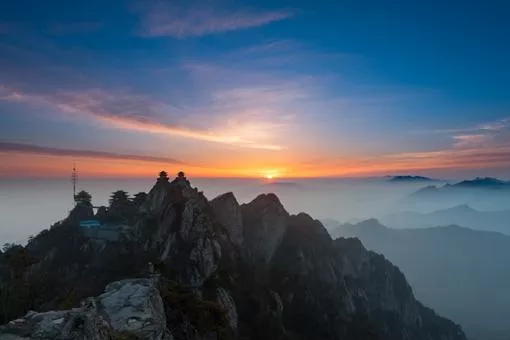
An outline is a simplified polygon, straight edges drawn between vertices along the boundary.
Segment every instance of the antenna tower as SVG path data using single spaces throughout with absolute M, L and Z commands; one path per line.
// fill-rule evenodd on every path
M 76 166 L 74 162 L 73 163 L 72 179 L 73 189 L 73 201 L 75 201 L 76 197 L 76 193 L 77 175 Z

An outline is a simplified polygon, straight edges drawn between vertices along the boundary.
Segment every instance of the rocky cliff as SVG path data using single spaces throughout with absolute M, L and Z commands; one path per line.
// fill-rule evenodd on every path
M 231 193 L 209 201 L 182 176 L 172 181 L 160 177 L 137 212 L 136 224 L 131 225 L 134 237 L 117 242 L 98 243 L 85 237 L 71 218 L 38 236 L 26 247 L 0 255 L 0 290 L 16 293 L 19 308 L 15 311 L 0 309 L 3 320 L 19 317 L 31 309 L 42 310 L 72 307 L 87 296 L 98 295 L 96 306 L 104 306 L 104 295 L 123 288 L 119 282 L 107 286 L 105 294 L 99 295 L 106 284 L 116 280 L 149 275 L 157 284 L 146 291 L 148 300 L 159 306 L 154 297 L 158 291 L 164 311 L 164 323 L 159 312 L 149 318 L 157 324 L 157 332 L 144 332 L 144 322 L 130 323 L 137 336 L 146 339 L 161 339 L 162 334 L 177 339 L 298 339 L 465 340 L 461 328 L 437 315 L 416 301 L 411 289 L 398 269 L 379 255 L 369 252 L 355 239 L 332 240 L 320 222 L 305 214 L 289 215 L 274 194 L 261 195 L 248 204 L 240 205 Z M 107 320 L 106 329 L 121 330 L 130 319 L 113 317 L 102 307 L 91 311 L 82 306 L 76 313 L 90 315 L 88 322 L 96 322 L 98 318 Z M 35 331 L 37 323 L 33 313 L 24 318 L 29 330 L 23 336 L 36 339 Z M 39 289 L 37 285 L 45 286 L 39 276 L 46 277 L 51 281 L 51 288 Z M 73 318 L 75 309 L 63 312 L 67 318 Z M 0 295 L 4 306 L 15 302 Z M 7 325 L 0 332 L 17 334 Z M 80 339 L 80 336 L 69 335 L 68 339 Z M 151 313 L 162 308 L 150 307 Z
M 81 306 L 68 310 L 52 311 L 43 313 L 29 312 L 24 317 L 11 321 L 7 325 L 0 327 L 0 338 L 8 340 L 37 339 L 67 339 L 100 340 L 131 338 L 171 340 L 172 337 L 167 328 L 165 313 L 162 300 L 153 280 L 147 279 L 130 279 L 111 283 L 106 288 L 104 293 L 99 296 L 86 299 L 81 302 Z

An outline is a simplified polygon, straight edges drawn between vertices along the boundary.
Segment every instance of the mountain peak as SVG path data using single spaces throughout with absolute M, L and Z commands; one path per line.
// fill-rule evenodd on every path
M 460 205 L 454 206 L 454 207 L 442 210 L 437 211 L 438 213 L 442 212 L 455 213 L 467 213 L 478 212 L 478 211 L 474 209 L 467 204 L 462 204 Z
M 263 194 L 258 196 L 252 202 L 241 205 L 242 216 L 244 231 L 244 244 L 248 257 L 255 263 L 269 263 L 281 241 L 287 229 L 289 214 L 284 208 L 277 196 L 273 194 Z
M 273 193 L 268 193 L 266 194 L 261 194 L 256 197 L 250 204 L 257 205 L 270 205 L 281 206 L 283 209 L 283 206 L 277 195 Z
M 380 229 L 387 229 L 387 227 L 386 227 L 380 223 L 378 219 L 372 218 L 373 219 L 369 219 L 362 221 L 356 225 L 356 228 L 361 228 Z
M 197 189 L 192 187 L 188 179 L 187 179 L 182 171 L 178 173 L 174 180 L 170 182 L 167 174 L 165 171 L 161 171 L 155 183 L 149 192 L 145 201 L 140 208 L 142 212 L 157 211 L 164 208 L 167 203 L 181 203 L 189 198 L 197 196 L 199 193 Z
M 236 198 L 232 192 L 228 192 L 217 197 L 210 201 L 211 206 L 219 223 L 223 225 L 228 231 L 231 242 L 238 246 L 241 246 L 243 242 L 243 225 L 241 208 Z
M 432 181 L 434 180 L 428 177 L 420 176 L 402 175 L 398 175 L 400 176 L 394 176 L 390 177 L 389 181 L 392 182 L 417 182 Z
M 488 177 L 483 178 L 481 177 L 474 178 L 476 179 L 462 181 L 453 185 L 453 187 L 477 188 L 505 188 L 510 186 L 510 182 L 500 180 L 496 178 Z

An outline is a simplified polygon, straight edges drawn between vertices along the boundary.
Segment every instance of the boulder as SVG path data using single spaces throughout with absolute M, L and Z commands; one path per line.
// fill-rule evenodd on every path
M 130 279 L 111 283 L 107 286 L 104 293 L 97 297 L 89 298 L 82 301 L 81 307 L 62 311 L 52 311 L 43 313 L 29 312 L 22 318 L 12 321 L 6 325 L 0 327 L 0 340 L 13 340 L 24 339 L 28 340 L 51 339 L 82 340 L 106 340 L 115 339 L 115 336 L 130 336 L 137 339 L 156 340 L 171 340 L 172 338 L 166 326 L 166 319 L 162 300 L 152 280 L 148 279 Z

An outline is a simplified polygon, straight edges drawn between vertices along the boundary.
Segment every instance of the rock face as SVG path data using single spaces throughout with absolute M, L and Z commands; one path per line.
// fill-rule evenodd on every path
M 242 206 L 242 213 L 244 228 L 244 250 L 247 258 L 254 264 L 266 264 L 270 262 L 277 248 L 280 244 L 287 227 L 288 214 L 283 207 L 276 195 L 271 194 L 260 195 L 251 202 Z
M 97 298 L 89 301 L 92 304 L 97 303 L 97 308 L 105 315 L 106 319 L 113 329 L 123 332 L 130 332 L 144 339 L 161 339 L 168 338 L 167 334 L 165 313 L 161 297 L 152 280 L 142 279 L 136 280 L 125 280 L 112 283 L 107 286 L 105 292 Z
M 474 339 L 505 339 L 497 336 L 500 329 L 503 334 L 510 334 L 510 325 L 507 317 L 510 313 L 510 297 L 507 293 L 510 282 L 510 274 L 508 270 L 508 259 L 510 255 L 510 236 L 492 232 L 478 231 L 456 226 L 451 226 L 417 229 L 391 229 L 375 220 L 369 220 L 353 225 L 344 225 L 333 231 L 331 236 L 358 237 L 367 248 L 383 255 L 401 269 L 413 287 L 413 291 L 420 300 L 438 312 L 460 323 L 465 329 L 467 334 Z M 440 277 L 440 286 L 435 284 Z M 471 209 L 462 207 L 463 212 Z
M 94 217 L 93 209 L 91 204 L 86 202 L 82 202 L 77 204 L 76 205 L 70 213 L 69 218 L 70 220 L 77 221 L 90 219 Z
M 144 242 L 144 247 L 163 265 L 165 272 L 171 272 L 176 274 L 179 282 L 198 287 L 218 268 L 218 263 L 221 256 L 221 248 L 218 241 L 221 230 L 214 222 L 214 214 L 207 200 L 203 194 L 192 188 L 187 180 L 179 178 L 169 183 L 160 180 L 149 193 L 144 207 L 148 217 L 139 223 L 138 228 L 142 236 L 140 240 Z
M 69 310 L 40 313 L 30 312 L 23 318 L 15 320 L 0 328 L 0 339 L 51 339 L 104 340 L 115 339 L 115 335 L 133 336 L 137 339 L 163 339 L 168 340 L 173 339 L 166 327 L 166 320 L 162 300 L 152 280 L 142 279 L 117 281 L 108 285 L 105 292 L 98 297 L 82 300 L 82 307 Z
M 224 194 L 217 197 L 210 202 L 218 221 L 222 225 L 226 228 L 233 244 L 239 247 L 243 244 L 243 230 L 244 232 L 241 207 L 232 192 L 228 193 Z
M 155 272 L 160 282 L 157 291 L 148 281 L 127 280 L 108 285 L 105 292 L 77 311 L 72 310 L 65 313 L 89 314 L 90 325 L 104 319 L 106 330 L 133 331 L 146 339 L 163 339 L 167 327 L 174 340 L 261 339 L 302 340 L 306 339 L 455 340 L 466 340 L 462 330 L 451 322 L 436 315 L 416 301 L 409 286 L 401 272 L 382 257 L 368 251 L 356 240 L 332 240 L 322 224 L 305 214 L 289 215 L 274 194 L 260 195 L 250 203 L 240 206 L 232 194 L 223 195 L 210 202 L 181 175 L 172 182 L 162 175 L 141 204 L 136 224 L 132 226 L 135 236 L 132 243 L 109 245 L 96 249 L 74 229 L 57 228 L 63 239 L 75 237 L 74 247 L 68 249 L 69 242 L 45 245 L 56 231 L 52 229 L 44 235 L 36 237 L 27 252 L 36 259 L 23 265 L 17 280 L 7 281 L 6 286 L 23 283 L 24 278 L 45 274 L 48 268 L 65 268 L 50 273 L 72 273 L 57 281 L 60 289 L 73 287 L 83 280 L 97 289 L 101 284 L 86 278 L 128 277 Z M 52 298 L 41 293 L 35 297 L 42 307 Z M 72 253 L 73 264 L 66 260 L 65 253 Z M 0 255 L 0 269 L 3 262 L 4 255 Z M 103 333 L 90 335 L 100 338 Z M 123 249 L 122 256 L 115 256 Z

